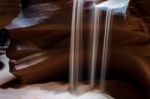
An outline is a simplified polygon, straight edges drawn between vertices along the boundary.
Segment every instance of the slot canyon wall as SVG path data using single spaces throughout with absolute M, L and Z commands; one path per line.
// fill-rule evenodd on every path
M 69 57 L 70 32 L 72 5 L 69 0 L 35 0 L 0 0 L 0 27 L 2 28 L 11 23 L 12 20 L 18 16 L 22 11 L 26 18 L 38 17 L 37 13 L 41 14 L 40 11 L 42 11 L 37 4 L 48 3 L 55 5 L 57 9 L 45 11 L 50 11 L 47 16 L 44 20 L 40 21 L 32 26 L 28 27 L 12 29 L 9 30 L 10 34 L 11 42 L 9 49 L 7 51 L 7 55 L 10 59 L 10 65 L 11 71 L 18 79 L 3 86 L 6 87 L 10 87 L 14 86 L 38 83 L 43 83 L 53 81 L 68 81 Z M 138 97 L 144 96 L 144 99 L 148 99 L 150 92 L 150 10 L 150 5 L 149 0 L 132 0 L 129 7 L 126 17 L 118 15 L 114 15 L 114 21 L 112 29 L 111 50 L 108 75 L 107 79 L 116 82 L 122 81 L 126 83 L 134 89 L 137 93 L 142 95 Z M 85 35 L 90 30 L 90 26 L 87 21 L 90 12 L 86 9 L 84 19 L 84 25 L 83 30 Z M 113 96 L 117 91 L 113 91 L 116 89 L 111 89 Z M 87 3 L 86 7 L 87 9 L 89 5 Z M 45 6 L 41 5 L 39 6 L 45 8 Z M 99 50 L 100 52 L 102 48 L 100 46 Z M 85 47 L 85 56 L 87 51 Z M 20 2 L 23 3 L 21 7 Z M 118 98 L 121 99 L 127 99 L 125 98 Z M 85 60 L 85 64 L 86 62 L 89 60 Z M 141 97 L 136 99 L 142 99 Z M 86 0 L 89 2 L 91 0 Z M 124 88 L 123 86 L 119 88 Z M 24 8 L 21 10 L 20 8 Z

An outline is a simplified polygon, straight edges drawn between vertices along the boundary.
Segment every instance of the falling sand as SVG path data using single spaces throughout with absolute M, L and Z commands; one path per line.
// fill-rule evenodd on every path
M 98 39 L 99 35 L 98 35 L 100 30 L 99 25 L 101 20 L 100 19 L 102 10 L 106 12 L 106 16 L 104 32 L 103 51 L 102 49 L 102 59 L 100 80 L 100 86 L 102 93 L 105 89 L 106 74 L 108 59 L 109 46 L 110 36 L 112 21 L 112 17 L 114 13 L 116 14 L 120 13 L 118 14 L 125 14 L 129 3 L 129 0 L 109 0 L 102 2 L 103 0 L 98 4 L 97 4 L 96 0 L 95 0 L 94 9 L 95 9 L 94 12 L 94 25 L 92 33 L 93 34 L 92 45 L 93 49 L 92 47 L 92 51 L 91 68 L 91 80 L 90 78 L 91 83 L 89 84 L 91 84 L 91 88 L 95 87 L 94 86 L 95 69 L 96 65 L 97 56 L 98 42 L 99 42 Z
M 84 88 L 82 89 L 82 87 L 78 85 L 79 81 L 79 75 L 80 77 L 79 71 L 81 63 L 80 62 L 81 55 L 82 43 L 82 19 L 84 0 L 74 0 L 73 7 L 71 36 L 70 55 L 70 85 L 69 87 L 65 87 L 65 85 L 57 85 L 59 84 L 54 85 L 50 85 L 46 86 L 46 89 L 41 88 L 42 85 L 39 85 L 26 87 L 19 89 L 0 89 L 0 98 L 11 99 L 93 99 L 91 98 L 98 99 L 113 99 L 113 98 L 103 93 L 101 93 L 105 88 L 105 82 L 107 62 L 108 58 L 109 42 L 110 32 L 111 22 L 112 12 L 113 14 L 116 10 L 116 13 L 122 13 L 126 10 L 128 2 L 125 2 L 126 4 L 117 0 L 108 0 L 104 2 L 94 6 L 95 8 L 94 18 L 94 22 L 93 23 L 95 24 L 93 28 L 94 28 L 93 33 L 93 40 L 91 65 L 91 83 L 90 83 L 93 88 L 94 84 L 94 80 L 96 60 L 97 55 L 98 41 L 98 36 L 100 16 L 101 10 L 105 10 L 106 12 L 106 17 L 104 35 L 104 39 L 102 55 L 102 64 L 100 80 L 101 91 L 94 90 L 88 91 L 84 91 L 82 94 L 76 94 L 71 92 L 77 91 L 80 93 L 80 89 L 79 91 L 78 88 L 84 90 Z M 23 27 L 28 27 L 39 23 L 40 21 L 45 19 L 49 17 L 49 15 L 34 16 L 28 17 L 24 16 L 24 13 L 21 12 L 19 16 L 15 19 L 12 22 L 12 23 L 5 27 L 8 29 L 11 29 Z M 114 6 L 111 7 L 110 5 L 113 5 L 113 2 L 115 2 Z M 128 0 L 123 0 L 125 1 L 130 1 Z M 53 88 L 49 88 L 53 86 Z M 46 8 L 41 8 L 44 9 Z M 58 88 L 57 90 L 55 89 Z
M 74 0 L 73 5 L 72 21 L 71 36 L 70 51 L 70 89 L 72 92 L 75 88 L 76 90 L 76 88 L 78 84 L 77 84 L 79 80 L 79 68 L 81 65 L 80 61 L 81 57 L 81 52 L 82 44 L 81 46 L 82 40 L 82 22 L 83 6 L 84 2 L 83 1 L 85 0 Z

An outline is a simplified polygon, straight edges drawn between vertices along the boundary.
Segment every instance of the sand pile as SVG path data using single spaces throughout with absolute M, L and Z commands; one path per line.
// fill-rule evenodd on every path
M 11 89 L 13 88 L 5 89 L 0 89 L 0 99 L 92 99 L 94 96 L 94 99 L 114 99 L 109 96 L 105 94 L 99 93 L 101 92 L 94 90 L 96 91 L 89 91 L 84 93 L 83 90 L 82 90 L 82 94 L 77 94 L 79 95 L 71 94 L 68 90 L 67 92 L 68 86 L 66 85 L 62 85 L 54 83 L 51 83 L 47 84 L 43 84 L 37 85 L 33 85 L 18 89 Z M 82 87 L 80 88 L 83 89 L 83 87 L 84 87 L 85 91 L 86 90 L 85 86 L 80 86 Z

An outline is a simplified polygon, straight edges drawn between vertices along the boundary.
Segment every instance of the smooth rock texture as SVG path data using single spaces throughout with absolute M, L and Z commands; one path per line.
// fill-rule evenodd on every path
M 64 2 L 64 0 L 58 0 L 55 3 L 59 9 L 55 13 L 51 14 L 51 17 L 33 26 L 26 28 L 22 28 L 9 30 L 11 39 L 11 46 L 7 52 L 7 56 L 11 59 L 10 65 L 11 71 L 17 78 L 17 82 L 13 83 L 6 84 L 5 87 L 10 87 L 25 84 L 29 85 L 35 83 L 43 83 L 53 81 L 63 81 L 67 82 L 68 80 L 69 55 L 70 29 L 72 5 L 70 2 Z M 149 16 L 149 0 L 131 0 L 133 1 L 129 7 L 126 16 L 116 15 L 114 18 L 111 36 L 111 46 L 109 64 L 107 73 L 108 73 L 107 80 L 116 80 L 113 84 L 109 84 L 108 90 L 110 95 L 118 99 L 130 99 L 128 96 L 130 95 L 131 99 L 149 99 L 150 91 L 150 47 Z M 0 21 L 1 27 L 3 27 L 7 24 L 11 22 L 12 19 L 19 15 L 20 8 L 18 3 L 13 0 L 1 0 L 3 9 L 2 10 L 3 12 Z M 88 20 L 90 11 L 87 10 L 88 6 L 84 12 L 84 33 L 86 36 L 91 28 Z M 31 5 L 41 3 L 46 3 L 50 0 L 39 0 L 35 2 L 35 0 L 28 0 L 31 2 L 27 2 Z M 32 17 L 31 8 L 26 15 Z M 87 51 L 86 46 L 84 50 L 84 55 L 87 56 Z M 102 48 L 99 46 L 99 53 L 101 53 Z M 119 81 L 123 82 L 123 84 L 117 83 Z M 49 2 L 54 4 L 53 0 Z M 16 6 L 7 6 L 12 4 Z M 28 6 L 23 9 L 26 9 L 30 6 Z M 86 63 L 89 60 L 85 60 Z M 24 1 L 29 1 L 27 0 L 21 0 Z M 87 39 L 84 40 L 86 43 Z M 102 38 L 99 39 L 102 41 Z M 8 12 L 4 14 L 4 12 Z M 6 5 L 4 4 L 9 3 Z M 86 65 L 83 66 L 86 67 Z M 99 70 L 99 68 L 96 69 Z
M 0 28 L 6 27 L 4 26 L 8 24 L 12 21 L 10 20 L 12 20 L 18 15 L 20 10 L 20 5 L 19 7 L 20 1 L 18 0 L 0 0 L 0 16 L 1 14 L 0 19 Z

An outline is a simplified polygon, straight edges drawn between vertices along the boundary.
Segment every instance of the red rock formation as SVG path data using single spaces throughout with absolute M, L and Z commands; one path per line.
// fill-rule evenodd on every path
M 69 6 L 64 6 L 58 1 L 56 4 L 60 9 L 57 11 L 47 20 L 38 25 L 27 28 L 10 30 L 10 34 L 12 41 L 11 45 L 7 53 L 10 58 L 13 65 L 11 72 L 15 75 L 20 79 L 21 83 L 35 83 L 51 81 L 57 80 L 58 81 L 62 80 L 67 81 L 68 76 L 69 50 L 70 31 L 71 13 L 72 10 L 71 5 L 67 4 Z M 148 26 L 149 26 L 149 20 L 150 16 L 149 9 L 150 11 L 148 0 L 134 0 L 130 7 L 129 7 L 127 15 L 125 19 L 123 16 L 118 16 L 118 15 L 114 17 L 114 22 L 112 30 L 110 59 L 109 63 L 108 80 L 112 79 L 117 81 L 126 82 L 136 90 L 135 93 L 138 92 L 146 99 L 149 94 L 150 90 L 150 61 L 149 63 L 150 51 L 149 44 L 150 38 Z M 84 35 L 90 30 L 90 26 L 87 21 L 89 13 L 86 9 L 84 19 L 85 19 L 84 24 Z M 13 14 L 6 14 L 7 17 L 12 19 L 14 15 Z M 0 22 L 3 26 L 8 22 L 5 20 Z M 87 49 L 85 47 L 84 51 L 86 56 Z M 111 93 L 116 94 L 119 92 L 114 93 L 112 88 Z M 99 51 L 101 51 L 101 47 L 99 47 Z M 122 85 L 118 88 L 123 88 Z M 123 99 L 122 97 L 117 99 Z

